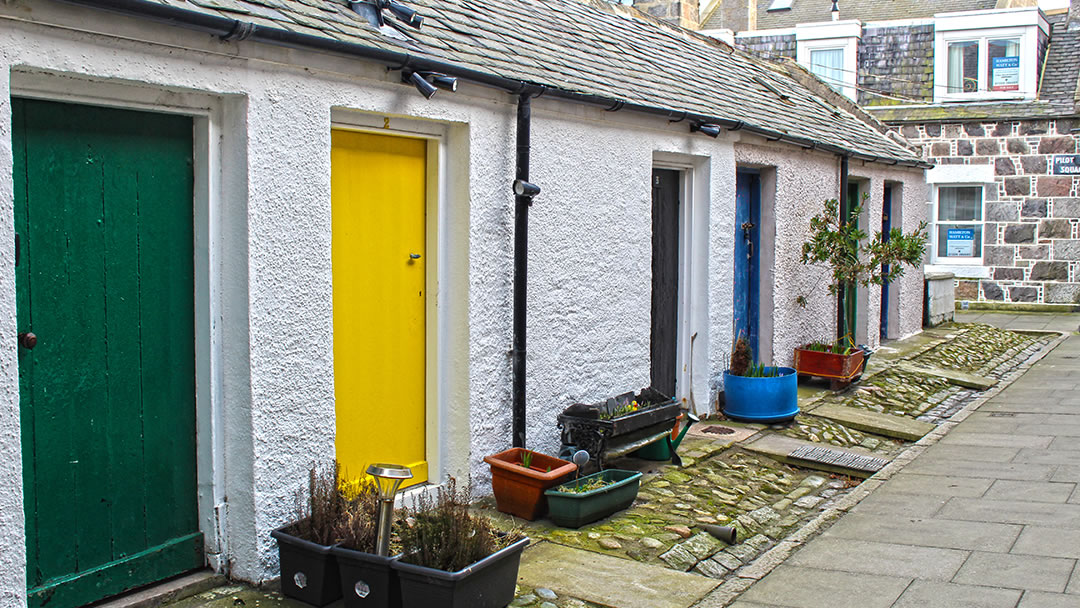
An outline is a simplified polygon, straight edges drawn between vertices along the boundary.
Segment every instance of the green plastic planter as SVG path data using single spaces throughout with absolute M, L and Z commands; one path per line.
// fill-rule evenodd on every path
M 629 507 L 633 502 L 639 490 L 641 473 L 627 470 L 609 469 L 563 485 L 584 484 L 596 478 L 600 478 L 614 483 L 585 493 L 560 492 L 558 487 L 545 492 L 548 502 L 548 518 L 561 527 L 577 528 Z

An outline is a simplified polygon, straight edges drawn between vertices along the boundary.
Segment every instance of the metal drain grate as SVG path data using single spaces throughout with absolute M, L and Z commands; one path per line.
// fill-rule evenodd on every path
M 735 433 L 735 429 L 723 426 L 713 425 L 705 428 L 701 431 L 705 433 L 722 435 L 726 435 Z
M 861 471 L 876 472 L 888 464 L 887 460 L 876 457 L 859 455 L 823 447 L 802 446 L 789 453 L 789 457 Z

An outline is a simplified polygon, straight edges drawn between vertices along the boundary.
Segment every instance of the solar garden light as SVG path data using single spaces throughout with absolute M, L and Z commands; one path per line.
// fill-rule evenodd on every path
M 379 502 L 376 547 L 376 554 L 382 556 L 388 556 L 393 512 L 394 498 L 402 482 L 413 477 L 411 469 L 395 464 L 371 464 L 365 472 L 375 478 Z

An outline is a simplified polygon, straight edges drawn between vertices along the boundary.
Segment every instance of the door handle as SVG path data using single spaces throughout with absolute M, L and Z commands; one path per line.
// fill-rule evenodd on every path
M 37 338 L 35 334 L 31 332 L 18 333 L 18 342 L 20 346 L 28 350 L 34 349 L 37 343 Z
M 411 253 L 408 257 L 412 260 L 416 260 L 421 258 L 421 255 L 416 253 Z

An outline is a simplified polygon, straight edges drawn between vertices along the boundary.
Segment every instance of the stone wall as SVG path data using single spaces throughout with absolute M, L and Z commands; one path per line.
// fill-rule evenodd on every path
M 958 278 L 956 296 L 958 301 L 990 301 L 1016 303 L 1080 304 L 1080 177 L 1051 175 L 1052 154 L 1078 154 L 1078 135 L 1071 130 L 1080 126 L 1079 119 L 1044 120 L 906 125 L 898 130 L 911 141 L 922 146 L 924 157 L 938 165 L 969 165 L 988 164 L 993 166 L 995 186 L 984 188 L 984 240 L 983 263 L 990 273 L 988 278 Z
M 634 0 L 633 7 L 651 16 L 688 29 L 696 29 L 699 24 L 699 0 Z

